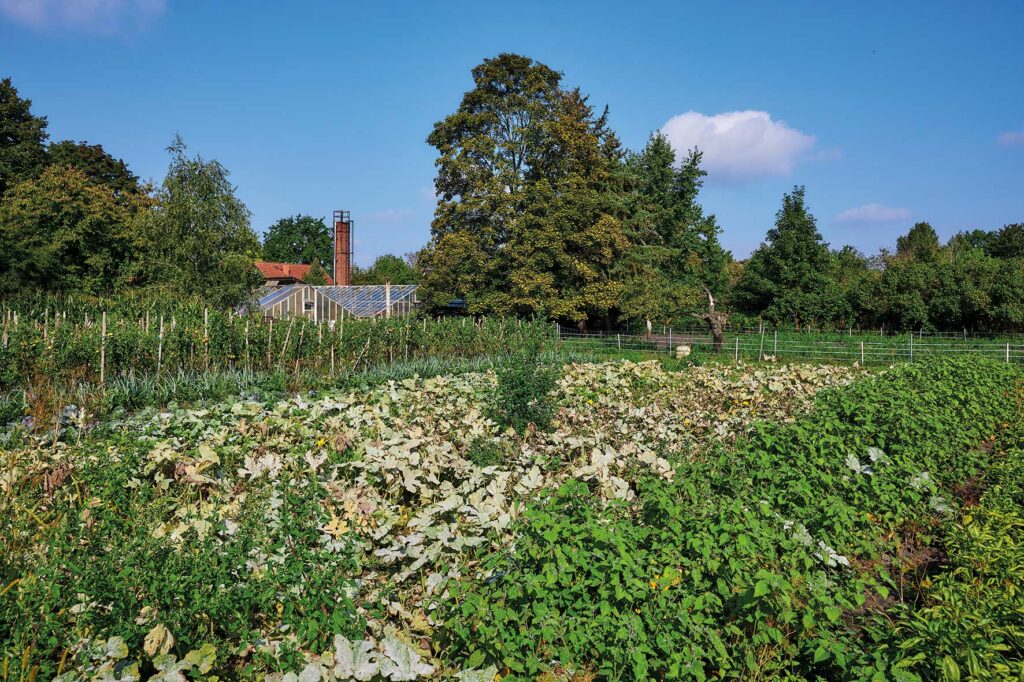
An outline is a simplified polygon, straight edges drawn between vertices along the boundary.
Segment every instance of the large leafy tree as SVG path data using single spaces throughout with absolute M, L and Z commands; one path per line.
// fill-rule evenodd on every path
M 316 218 L 306 215 L 298 214 L 280 219 L 266 230 L 263 245 L 263 259 L 270 261 L 290 263 L 317 264 L 330 274 L 333 269 L 333 234 L 323 218 Z
M 183 294 L 203 296 L 216 305 L 235 305 L 246 301 L 254 288 L 262 281 L 254 266 L 261 253 L 261 245 L 250 225 L 250 212 L 236 196 L 227 171 L 218 161 L 206 161 L 201 156 L 190 157 L 181 138 L 177 137 L 168 149 L 172 159 L 167 174 L 156 195 L 157 205 L 140 220 L 137 234 L 138 246 L 146 257 L 137 273 L 137 282 L 166 287 Z
M 815 219 L 806 206 L 804 187 L 798 186 L 790 193 L 784 194 L 782 207 L 776 215 L 775 226 L 768 231 L 766 240 L 751 256 L 734 293 L 734 301 L 740 309 L 776 322 L 787 322 L 798 326 L 813 321 L 829 320 L 829 313 L 823 313 L 827 299 L 825 293 L 829 288 L 830 251 L 817 228 Z
M 131 198 L 144 194 L 146 190 L 124 161 L 114 157 L 103 149 L 102 144 L 91 145 L 85 142 L 76 142 L 66 140 L 49 145 L 48 160 L 51 165 L 74 168 L 80 171 L 94 184 L 109 188 L 125 204 L 131 203 Z
M 71 167 L 50 166 L 37 178 L 24 181 L 10 188 L 0 207 L 0 291 L 9 293 L 23 289 L 36 289 L 52 291 L 73 291 L 94 294 L 110 293 L 119 281 L 129 258 L 129 225 L 135 208 L 118 201 L 105 187 L 94 184 L 80 171 Z
M 0 81 L 0 197 L 11 186 L 20 182 L 37 176 L 46 163 L 47 121 L 45 117 L 36 116 L 31 113 L 31 100 L 20 98 L 9 77 Z
M 605 316 L 616 304 L 622 287 L 611 275 L 612 266 L 627 244 L 618 219 L 613 216 L 613 199 L 609 190 L 612 165 L 618 157 L 618 142 L 607 126 L 606 114 L 597 116 L 580 91 L 561 89 L 561 74 L 520 54 L 502 54 L 473 68 L 474 88 L 465 94 L 457 111 L 435 125 L 427 141 L 439 151 L 435 184 L 439 199 L 429 247 L 423 252 L 424 298 L 438 307 L 456 298 L 465 299 L 471 312 L 528 315 L 539 313 L 583 324 L 586 319 Z

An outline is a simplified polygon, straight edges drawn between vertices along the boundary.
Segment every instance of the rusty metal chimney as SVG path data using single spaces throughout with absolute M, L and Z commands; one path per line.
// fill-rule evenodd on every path
M 334 234 L 334 281 L 336 285 L 347 286 L 351 285 L 352 263 L 353 224 L 349 211 L 335 210 L 333 214 Z

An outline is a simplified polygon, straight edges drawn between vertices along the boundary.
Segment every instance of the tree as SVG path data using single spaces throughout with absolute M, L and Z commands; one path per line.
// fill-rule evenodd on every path
M 302 280 L 306 284 L 316 286 L 320 286 L 328 284 L 328 274 L 324 268 L 318 262 L 314 262 L 310 267 L 306 275 Z
M 851 246 L 844 246 L 841 250 L 832 251 L 827 279 L 829 284 L 823 293 L 823 305 L 822 316 L 842 327 L 848 327 L 858 323 L 870 322 L 874 291 L 880 274 L 879 270 L 872 268 L 868 258 Z
M 23 289 L 80 292 L 90 294 L 107 294 L 113 292 L 128 257 L 128 232 L 133 209 L 116 201 L 109 191 L 92 183 L 81 171 L 67 167 L 50 166 L 37 178 L 24 181 L 8 189 L 0 208 L 0 290 L 8 294 Z
M 328 274 L 333 272 L 333 234 L 323 218 L 316 218 L 306 215 L 299 214 L 280 219 L 266 230 L 263 245 L 263 258 L 268 261 L 305 264 L 319 264 Z
M 938 235 L 928 222 L 918 222 L 904 235 L 897 238 L 897 256 L 904 259 L 930 262 L 937 258 L 941 248 Z
M 520 55 L 502 54 L 473 68 L 474 88 L 465 94 L 457 111 L 435 125 L 427 141 L 438 149 L 436 188 L 439 199 L 432 227 L 432 240 L 423 254 L 423 299 L 440 308 L 454 299 L 465 299 L 470 312 L 527 315 L 544 314 L 582 324 L 588 318 L 605 316 L 616 303 L 622 286 L 610 276 L 613 263 L 627 245 L 618 220 L 613 216 L 608 184 L 618 142 L 607 126 L 606 112 L 597 117 L 580 91 L 560 89 L 560 73 Z
M 20 98 L 9 77 L 0 81 L 0 197 L 10 187 L 22 181 L 36 177 L 46 163 L 47 119 L 35 116 L 31 113 L 31 100 Z
M 177 136 L 168 150 L 172 159 L 167 174 L 157 194 L 158 205 L 139 222 L 137 247 L 148 256 L 137 274 L 137 282 L 167 287 L 184 294 L 203 296 L 215 305 L 228 306 L 243 303 L 262 280 L 253 264 L 261 252 L 259 240 L 251 228 L 249 211 L 235 195 L 235 190 L 228 180 L 229 172 L 218 162 L 187 156 L 185 143 Z
M 697 150 L 690 151 L 684 161 L 676 168 L 674 151 L 664 134 L 654 133 L 643 151 L 628 158 L 624 166 L 629 204 L 623 231 L 631 244 L 616 266 L 616 275 L 624 281 L 621 310 L 625 319 L 642 320 L 657 319 L 667 323 L 704 299 L 706 288 L 715 294 L 724 291 L 727 282 L 726 267 L 729 257 L 718 242 L 719 228 L 714 216 L 705 216 L 697 198 L 706 172 L 700 167 L 701 155 Z
M 703 321 L 707 324 L 712 337 L 712 350 L 717 353 L 722 351 L 724 340 L 724 334 L 725 326 L 728 320 L 728 315 L 716 310 L 716 303 L 712 292 L 706 287 L 704 287 L 708 302 L 707 310 L 699 312 L 695 312 L 691 313 L 692 316 Z
M 353 284 L 360 285 L 383 284 L 388 281 L 394 284 L 418 284 L 420 280 L 420 274 L 408 260 L 389 254 L 385 254 L 376 259 L 370 268 L 363 269 L 356 267 L 352 275 Z
M 823 292 L 827 289 L 830 253 L 819 232 L 814 218 L 806 207 L 804 187 L 798 186 L 789 194 L 784 194 L 782 207 L 776 215 L 775 227 L 768 231 L 766 240 L 752 255 L 744 270 L 734 295 L 735 303 L 744 311 L 776 322 L 789 321 L 798 326 L 811 321 L 822 319 Z
M 1024 223 L 1018 223 L 1007 225 L 991 234 L 991 237 L 986 245 L 986 252 L 993 257 L 1003 259 L 1017 259 L 1024 258 Z
M 78 143 L 68 140 L 49 145 L 48 160 L 51 165 L 75 168 L 84 174 L 93 184 L 109 188 L 117 199 L 125 198 L 125 203 L 130 203 L 126 198 L 145 194 L 145 188 L 141 185 L 138 177 L 132 173 L 125 162 L 112 156 L 103 149 L 102 145 L 90 145 L 83 141 Z

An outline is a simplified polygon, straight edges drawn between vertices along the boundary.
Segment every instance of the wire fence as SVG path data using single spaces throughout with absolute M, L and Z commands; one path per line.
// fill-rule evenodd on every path
M 720 353 L 735 360 L 816 361 L 865 365 L 910 362 L 932 356 L 973 355 L 1008 362 L 1024 362 L 1024 339 L 995 339 L 977 336 L 906 333 L 899 336 L 882 336 L 830 334 L 818 335 L 812 333 L 759 329 L 729 330 L 725 335 Z M 638 351 L 669 354 L 684 357 L 693 351 L 713 352 L 713 340 L 709 332 L 689 329 L 680 331 L 669 328 L 657 333 L 637 334 L 610 332 L 583 332 L 570 328 L 558 326 L 558 337 L 561 343 L 572 348 L 609 352 L 622 351 Z

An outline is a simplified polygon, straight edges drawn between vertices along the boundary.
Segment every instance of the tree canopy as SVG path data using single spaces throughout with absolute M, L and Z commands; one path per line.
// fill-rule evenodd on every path
M 0 292 L 11 293 L 25 289 L 96 294 L 110 294 L 119 283 L 130 248 L 128 229 L 132 209 L 116 200 L 104 187 L 93 184 L 81 171 L 70 167 L 50 166 L 37 178 L 26 180 L 8 189 L 0 209 Z
M 245 301 L 254 287 L 262 281 L 254 266 L 261 253 L 260 243 L 250 224 L 250 212 L 235 195 L 235 189 L 228 180 L 229 172 L 218 162 L 188 156 L 186 146 L 179 136 L 168 149 L 171 160 L 167 175 L 156 194 L 157 205 L 139 221 L 137 246 L 144 255 L 138 275 L 141 283 L 166 287 L 186 295 L 199 295 L 221 305 L 234 305 Z
M 714 216 L 706 216 L 697 200 L 706 173 L 700 166 L 702 155 L 698 150 L 691 150 L 680 164 L 676 164 L 676 154 L 665 135 L 654 133 L 641 153 L 628 156 L 620 172 L 625 180 L 625 233 L 630 245 L 617 264 L 615 274 L 624 281 L 620 310 L 624 319 L 669 321 L 680 317 L 704 300 L 704 287 L 716 295 L 724 291 L 727 282 L 726 265 L 731 258 L 718 243 L 719 228 Z
M 421 276 L 419 271 L 406 259 L 390 254 L 385 254 L 377 258 L 369 268 L 361 268 L 357 267 L 353 268 L 352 281 L 353 285 L 375 285 L 389 282 L 393 284 L 418 284 Z
M 47 118 L 31 114 L 31 100 L 20 98 L 10 78 L 4 78 L 0 83 L 0 197 L 4 194 L 8 188 L 22 181 L 36 177 L 46 164 Z
M 772 321 L 800 325 L 810 320 L 819 319 L 826 300 L 830 259 L 828 247 L 817 228 L 816 221 L 806 206 L 804 187 L 798 186 L 790 193 L 785 194 L 773 228 L 768 230 L 766 241 L 753 253 L 743 270 L 743 274 L 733 294 L 733 300 L 741 310 L 757 313 Z
M 324 218 L 316 218 L 306 215 L 299 214 L 289 217 L 281 218 L 266 230 L 263 243 L 263 258 L 268 261 L 305 264 L 316 264 L 328 274 L 333 274 L 333 235 Z
M 439 200 L 432 227 L 432 241 L 423 254 L 424 298 L 438 307 L 462 298 L 472 312 L 529 315 L 540 313 L 577 322 L 606 314 L 615 306 L 622 285 L 610 276 L 616 257 L 628 246 L 619 220 L 612 215 L 612 197 L 607 190 L 618 143 L 608 126 L 606 114 L 596 115 L 580 91 L 561 88 L 561 73 L 521 55 L 502 54 L 473 68 L 474 87 L 465 94 L 457 111 L 435 125 L 427 141 L 438 150 L 436 189 Z
M 109 188 L 117 198 L 142 195 L 146 192 L 138 177 L 129 168 L 125 162 L 112 156 L 100 144 L 92 145 L 85 142 L 76 142 L 66 140 L 50 145 L 47 152 L 49 165 L 75 168 L 81 172 L 95 185 Z

